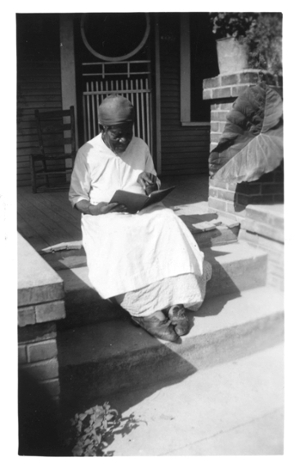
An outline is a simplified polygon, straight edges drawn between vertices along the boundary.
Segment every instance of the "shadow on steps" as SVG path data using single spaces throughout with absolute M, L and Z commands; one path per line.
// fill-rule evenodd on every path
M 198 371 L 199 367 L 192 362 L 202 360 L 201 366 L 206 367 L 212 363 L 211 355 L 214 347 L 214 339 L 204 337 L 199 345 L 197 335 L 186 336 L 182 344 L 170 344 L 162 342 L 149 335 L 143 330 L 133 325 L 127 312 L 109 303 L 112 312 L 120 311 L 113 319 L 118 319 L 99 323 L 91 328 L 80 327 L 75 330 L 71 342 L 76 343 L 77 353 L 82 355 L 86 353 L 85 347 L 90 347 L 89 356 L 74 364 L 66 364 L 63 358 L 65 348 L 69 346 L 63 337 L 58 336 L 58 358 L 62 366 L 60 372 L 62 407 L 70 414 L 85 410 L 95 405 L 102 405 L 106 399 L 113 405 L 109 397 L 119 391 L 129 393 L 133 390 L 141 389 L 139 396 L 143 399 L 170 383 L 179 382 Z M 209 308 L 209 298 L 203 303 L 207 306 L 194 313 L 190 312 L 189 316 L 191 323 L 191 334 L 193 330 L 193 318 L 219 314 L 229 299 L 220 295 L 219 300 L 213 308 Z M 225 287 L 231 291 L 230 299 L 240 296 L 240 292 L 231 280 L 227 278 Z M 94 304 L 88 303 L 91 310 L 96 305 L 103 319 L 103 305 L 107 308 L 106 303 L 98 297 Z M 215 360 L 217 362 L 228 359 L 228 353 L 224 353 L 222 357 L 218 356 Z M 105 314 L 109 315 L 109 310 L 105 309 Z M 75 339 L 78 333 L 79 340 Z M 227 275 L 225 271 L 223 278 Z
M 160 341 L 151 336 L 141 329 L 134 326 L 128 316 L 122 319 L 106 323 L 106 328 L 111 325 L 114 329 L 111 335 L 115 341 L 110 340 L 105 344 L 106 337 L 101 336 L 101 324 L 98 325 L 99 335 L 99 347 L 106 350 L 102 353 L 98 349 L 98 359 L 96 349 L 94 358 L 92 353 L 89 359 L 75 365 L 62 366 L 60 370 L 61 396 L 62 408 L 69 413 L 82 411 L 97 404 L 101 405 L 105 401 L 110 401 L 110 395 L 120 390 L 130 393 L 131 389 L 144 388 L 145 395 L 150 395 L 146 387 L 154 385 L 155 390 L 161 389 L 163 380 L 175 378 L 176 382 L 180 382 L 197 371 L 196 367 L 183 357 L 170 348 L 169 344 Z M 58 361 L 62 361 L 63 348 L 58 337 Z M 90 336 L 87 342 L 97 349 L 97 340 Z M 150 396 L 153 391 L 151 387 Z

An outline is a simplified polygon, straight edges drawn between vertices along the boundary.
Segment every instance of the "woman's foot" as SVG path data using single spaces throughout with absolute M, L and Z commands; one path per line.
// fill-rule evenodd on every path
M 166 341 L 175 342 L 179 341 L 179 335 L 175 331 L 172 325 L 170 320 L 160 311 L 159 311 L 151 315 L 143 317 L 132 316 L 131 318 L 135 323 L 143 328 L 150 334 L 153 336 Z
M 190 326 L 188 318 L 186 314 L 185 308 L 181 305 L 175 305 L 171 307 L 170 307 L 168 311 L 168 316 L 178 336 L 182 336 L 188 334 L 189 330 L 190 330 Z

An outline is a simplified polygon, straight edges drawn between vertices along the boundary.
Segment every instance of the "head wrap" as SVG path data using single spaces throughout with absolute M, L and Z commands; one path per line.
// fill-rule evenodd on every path
M 114 94 L 109 96 L 100 104 L 98 112 L 98 120 L 99 124 L 106 126 L 114 125 L 118 125 L 128 123 L 134 121 L 134 108 L 130 101 L 122 96 Z

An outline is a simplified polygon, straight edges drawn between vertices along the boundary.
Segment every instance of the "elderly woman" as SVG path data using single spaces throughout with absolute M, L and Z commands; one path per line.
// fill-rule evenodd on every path
M 90 281 L 101 297 L 115 301 L 131 315 L 133 321 L 155 337 L 174 342 L 189 332 L 189 322 L 185 313 L 186 309 L 197 310 L 205 299 L 206 283 L 211 277 L 211 266 L 206 262 L 193 237 L 183 222 L 169 209 L 161 203 L 155 204 L 135 214 L 128 214 L 126 206 L 110 202 L 116 190 L 120 189 L 136 193 L 145 194 L 160 186 L 149 149 L 143 140 L 133 136 L 134 109 L 130 101 L 118 95 L 111 95 L 105 99 L 99 107 L 100 134 L 81 147 L 77 154 L 72 175 L 69 196 L 72 206 L 82 212 L 82 221 L 83 245 L 86 252 Z

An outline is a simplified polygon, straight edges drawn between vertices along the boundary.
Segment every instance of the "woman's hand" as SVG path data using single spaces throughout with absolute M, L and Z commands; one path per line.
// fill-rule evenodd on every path
M 85 200 L 81 200 L 76 204 L 76 208 L 80 211 L 85 214 L 96 215 L 101 215 L 114 212 L 126 212 L 128 211 L 126 206 L 116 203 L 111 203 L 101 202 L 96 205 L 92 205 L 89 201 Z
M 118 203 L 109 203 L 101 202 L 96 205 L 89 204 L 89 213 L 92 215 L 101 215 L 114 212 L 124 212 L 128 211 L 125 205 L 122 205 Z
M 138 177 L 137 182 L 140 184 L 147 195 L 154 191 L 158 188 L 156 181 L 157 181 L 157 177 L 153 174 L 152 173 L 142 172 Z

